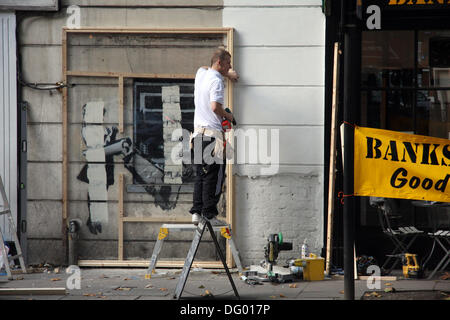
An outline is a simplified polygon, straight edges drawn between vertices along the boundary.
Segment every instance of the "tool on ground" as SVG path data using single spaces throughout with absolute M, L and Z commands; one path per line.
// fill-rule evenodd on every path
M 324 258 L 318 257 L 314 254 L 310 253 L 308 257 L 297 259 L 295 259 L 293 265 L 299 267 L 303 267 L 303 280 L 309 281 L 313 281 L 324 280 Z
M 9 262 L 18 258 L 19 258 L 21 268 L 23 273 L 27 273 L 25 265 L 19 240 L 16 233 L 16 229 L 13 217 L 12 216 L 2 179 L 0 175 L 0 192 L 2 197 L 3 203 L 0 207 L 0 216 L 6 214 L 8 218 L 10 226 L 13 231 L 12 234 L 14 241 L 16 251 L 16 255 L 9 257 L 3 240 L 4 239 L 2 231 L 0 227 L 0 249 L 3 257 L 4 263 L 8 278 L 10 281 L 12 278 L 12 276 L 10 267 Z
M 215 233 L 216 231 L 220 231 L 221 235 L 229 241 L 231 251 L 239 272 L 242 274 L 243 270 L 240 259 L 239 254 L 232 238 L 232 234 L 231 229 L 228 225 L 224 226 L 211 226 L 210 222 L 202 217 L 200 223 L 196 226 L 192 224 L 163 224 L 160 229 L 157 241 L 154 248 L 149 267 L 145 276 L 146 279 L 150 279 L 157 262 L 164 240 L 169 234 L 169 230 L 174 231 L 196 231 L 189 251 L 177 286 L 175 291 L 174 298 L 180 299 L 185 284 L 196 253 L 206 227 L 209 230 L 212 238 L 231 283 L 234 291 L 239 300 L 239 296 L 230 275 L 228 267 L 221 249 L 220 248 Z
M 378 264 L 376 260 L 373 256 L 362 255 L 356 258 L 358 275 L 367 276 L 372 274 L 368 272 L 368 269 L 372 266 L 378 266 Z
M 418 263 L 417 258 L 417 254 L 415 254 L 405 253 L 402 258 L 402 262 L 403 268 L 402 266 L 404 278 L 417 278 L 421 277 L 421 269 Z
M 265 248 L 265 261 L 268 266 L 268 270 L 267 274 L 270 280 L 276 281 L 276 276 L 273 271 L 273 267 L 276 263 L 276 260 L 280 251 L 292 250 L 292 242 L 283 242 L 283 237 L 281 232 L 277 234 L 270 234 L 268 238 L 268 242 Z
M 289 268 L 276 266 L 276 261 L 280 251 L 288 250 L 292 250 L 292 243 L 283 241 L 282 233 L 269 235 L 267 244 L 265 247 L 265 260 L 263 260 L 260 266 L 250 266 L 250 269 L 243 272 L 245 280 L 261 282 L 267 281 L 281 283 L 293 281 L 299 278 L 303 278 L 303 280 L 309 281 L 324 280 L 324 258 L 315 256 L 317 255 L 311 253 L 306 257 L 290 260 L 289 264 Z M 306 249 L 302 252 L 306 254 Z
M 418 263 L 417 254 L 407 253 L 403 253 L 405 254 L 388 255 L 395 258 L 400 258 L 402 263 L 403 276 L 406 278 L 418 278 L 422 277 L 422 269 Z

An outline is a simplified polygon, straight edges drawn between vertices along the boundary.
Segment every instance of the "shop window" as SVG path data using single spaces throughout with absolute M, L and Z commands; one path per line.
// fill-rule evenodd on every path
M 450 139 L 450 30 L 387 30 L 374 32 L 368 31 L 362 33 L 361 96 L 361 110 L 359 124 L 363 126 Z M 430 209 L 417 208 L 411 205 L 411 201 L 404 200 L 404 210 L 400 213 L 403 219 L 410 222 L 420 228 L 430 227 L 429 221 L 423 218 L 428 214 Z M 364 197 L 361 201 L 361 226 L 378 226 L 377 214 Z M 448 223 L 450 213 L 446 210 L 441 210 L 441 216 L 437 220 L 438 225 Z

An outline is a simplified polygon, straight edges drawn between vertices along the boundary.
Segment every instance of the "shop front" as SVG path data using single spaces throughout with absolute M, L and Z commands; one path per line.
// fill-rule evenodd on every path
M 376 128 L 446 139 L 450 139 L 450 18 L 450 3 L 446 1 L 406 1 L 400 0 L 358 1 L 334 4 L 328 25 L 328 42 L 342 40 L 340 33 L 351 25 L 356 25 L 360 33 L 361 67 L 348 70 L 343 65 L 340 72 L 357 72 L 360 78 L 359 89 L 359 107 L 352 110 L 355 124 L 363 127 Z M 435 229 L 450 229 L 450 209 L 441 203 L 426 202 L 407 199 L 390 199 L 394 208 L 390 214 L 392 224 L 412 226 L 423 232 L 410 247 L 408 251 L 418 254 L 419 260 L 431 268 L 442 259 L 444 252 L 433 245 L 433 239 L 424 236 Z M 386 255 L 392 253 L 393 244 L 383 231 L 381 223 L 383 217 L 369 197 L 355 197 L 355 239 L 357 256 L 366 255 L 375 257 L 380 265 L 386 260 Z M 439 163 L 444 175 L 450 173 L 449 164 Z

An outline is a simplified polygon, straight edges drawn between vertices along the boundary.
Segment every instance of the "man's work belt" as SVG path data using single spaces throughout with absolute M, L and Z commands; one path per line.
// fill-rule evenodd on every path
M 211 137 L 215 138 L 215 144 L 213 154 L 214 156 L 219 158 L 223 158 L 223 153 L 225 137 L 225 133 L 223 132 L 224 131 L 205 128 L 195 128 L 194 133 L 191 138 L 191 148 L 192 146 L 192 139 L 195 134 L 202 134 L 202 135 Z M 229 143 L 227 145 L 226 152 L 227 158 L 230 159 L 233 157 L 233 150 Z

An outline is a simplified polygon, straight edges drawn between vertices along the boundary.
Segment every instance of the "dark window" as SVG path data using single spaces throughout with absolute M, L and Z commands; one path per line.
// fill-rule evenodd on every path
M 194 108 L 194 80 L 176 79 L 164 79 L 144 80 L 140 79 L 134 81 L 134 130 L 133 135 L 136 155 L 134 159 L 134 167 L 139 178 L 134 177 L 134 184 L 179 184 L 193 181 L 192 167 L 189 163 L 175 164 L 171 156 L 173 149 L 183 144 L 183 149 L 187 151 L 189 142 L 189 132 L 193 132 Z M 184 135 L 180 134 L 183 130 Z
M 361 88 L 361 116 L 359 124 L 363 126 L 450 139 L 450 30 L 386 30 L 384 31 L 366 31 L 362 33 Z M 402 210 L 401 214 L 404 220 L 421 228 L 429 228 L 431 224 L 428 218 L 433 214 L 438 224 L 448 225 L 450 215 L 443 209 L 439 215 L 432 213 L 430 209 L 413 207 L 410 200 L 402 200 Z M 372 226 L 378 224 L 378 217 L 374 209 L 370 207 L 366 198 L 361 198 L 361 226 Z

